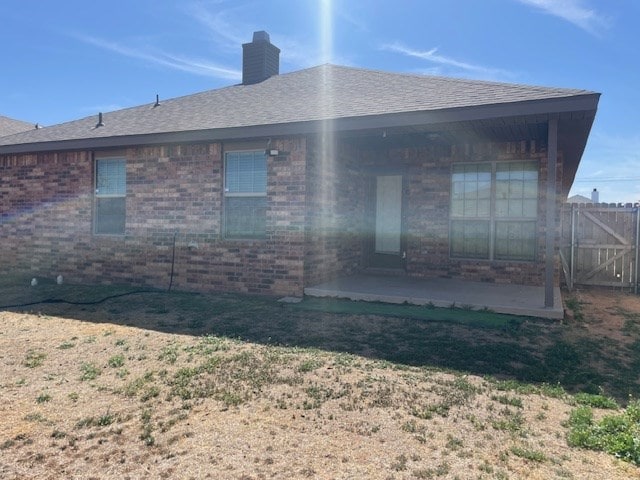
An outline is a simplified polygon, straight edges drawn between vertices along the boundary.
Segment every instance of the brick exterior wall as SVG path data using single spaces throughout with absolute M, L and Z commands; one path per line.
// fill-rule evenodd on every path
M 247 292 L 274 295 L 302 295 L 304 287 L 367 268 L 373 228 L 370 193 L 373 178 L 381 171 L 405 174 L 405 228 L 408 275 L 419 277 L 451 277 L 499 283 L 544 284 L 546 147 L 531 142 L 442 146 L 390 146 L 359 139 L 333 140 L 313 136 L 273 139 L 271 146 L 289 154 L 267 159 L 267 238 L 256 240 L 231 240 L 223 237 L 224 200 L 223 181 L 224 151 L 235 146 L 222 143 L 129 148 L 115 153 L 127 158 L 126 234 L 122 236 L 99 236 L 93 234 L 94 153 L 85 151 L 0 156 L 0 270 L 50 278 L 62 273 L 69 282 L 123 283 L 168 288 L 173 269 L 173 288 L 182 290 Z M 449 204 L 452 163 L 461 162 L 532 160 L 539 161 L 538 253 L 535 262 L 476 261 L 449 258 Z M 560 155 L 557 174 L 559 191 L 563 174 Z M 258 141 L 255 148 L 266 145 L 266 140 Z M 559 215 L 555 236 L 559 237 Z
M 386 148 L 381 141 L 369 145 L 366 141 L 352 140 L 339 143 L 335 155 L 337 162 L 318 161 L 319 149 L 310 153 L 308 200 L 310 208 L 322 204 L 319 177 L 329 186 L 324 190 L 330 199 L 323 216 L 312 217 L 311 232 L 323 231 L 322 235 L 308 235 L 305 275 L 307 285 L 369 267 L 368 252 L 371 248 L 374 228 L 372 202 L 368 197 L 373 180 L 377 174 L 401 174 L 405 176 L 404 232 L 407 258 L 406 271 L 408 275 L 420 278 L 459 278 L 474 281 L 531 285 L 544 285 L 546 218 L 546 146 L 533 142 L 487 143 L 452 145 L 392 146 Z M 535 262 L 455 259 L 449 256 L 449 226 L 451 175 L 452 164 L 460 162 L 537 161 L 539 166 L 538 242 Z M 561 153 L 559 153 L 557 176 L 557 191 L 561 191 L 562 175 Z M 558 216 L 555 237 L 559 240 L 560 220 Z M 555 276 L 559 282 L 559 267 L 556 263 Z M 325 218 L 324 229 L 317 226 Z M 559 209 L 562 201 L 559 195 L 557 204 Z
M 406 162 L 409 175 L 407 226 L 407 268 L 408 274 L 418 277 L 437 277 L 458 278 L 475 281 L 532 285 L 544 285 L 546 218 L 546 148 L 542 149 L 533 142 L 487 143 L 471 145 L 455 145 L 443 152 L 428 148 L 402 149 L 391 153 L 397 160 Z M 452 164 L 462 162 L 536 161 L 539 165 L 538 241 L 536 258 L 534 262 L 517 261 L 499 261 L 455 259 L 449 257 L 449 204 Z M 559 158 L 557 177 L 557 191 L 561 191 L 562 163 Z M 555 237 L 559 240 L 559 217 Z M 558 198 L 558 209 L 562 203 Z M 556 265 L 556 279 L 559 270 Z
M 305 142 L 303 138 L 275 140 L 274 147 L 290 153 L 286 156 L 268 159 L 268 201 L 266 238 L 257 240 L 230 240 L 222 237 L 223 193 L 223 145 L 219 143 L 203 145 L 184 145 L 130 148 L 113 153 L 127 158 L 126 234 L 122 236 L 93 236 L 93 160 L 90 152 L 0 156 L 0 210 L 2 214 L 0 254 L 2 269 L 51 278 L 61 274 L 71 282 L 125 283 L 167 288 L 173 266 L 173 288 L 191 290 L 218 290 L 283 295 L 302 295 L 303 285 L 304 230 L 305 214 Z
M 0 271 L 6 272 L 13 270 L 30 275 L 50 274 L 61 271 L 70 272 L 79 261 L 76 246 L 90 240 L 92 211 L 92 165 L 90 152 L 64 152 L 28 155 L 0 156 Z
M 357 151 L 347 148 L 345 144 L 318 137 L 312 137 L 308 139 L 307 160 L 307 196 L 306 200 L 307 218 L 305 265 L 305 286 L 313 285 L 339 276 L 348 275 L 362 268 L 362 247 L 365 216 L 365 185 L 362 179 L 362 173 L 357 163 Z

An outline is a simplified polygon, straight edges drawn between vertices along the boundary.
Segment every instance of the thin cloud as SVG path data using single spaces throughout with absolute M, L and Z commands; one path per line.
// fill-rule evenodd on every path
M 532 6 L 546 13 L 563 19 L 594 35 L 598 35 L 602 30 L 607 29 L 610 25 L 610 19 L 601 14 L 594 9 L 587 7 L 584 0 L 516 0 L 521 3 Z
M 433 48 L 425 51 L 416 50 L 408 47 L 398 42 L 390 44 L 386 44 L 381 47 L 384 50 L 402 54 L 403 55 L 427 61 L 435 65 L 426 70 L 427 72 L 441 74 L 447 73 L 450 74 L 460 72 L 470 73 L 485 78 L 498 78 L 511 77 L 514 75 L 505 70 L 479 65 L 461 61 L 439 54 L 437 48 Z
M 186 5 L 184 11 L 194 20 L 201 24 L 206 30 L 216 44 L 217 48 L 221 48 L 227 51 L 237 51 L 240 45 L 251 40 L 233 33 L 240 32 L 254 31 L 253 27 L 237 22 L 233 22 L 229 17 L 234 9 L 225 9 L 213 13 L 207 9 L 205 5 L 201 3 L 192 3 Z M 222 2 L 214 2 L 218 5 Z
M 343 3 L 337 2 L 333 4 L 333 10 L 336 17 L 349 24 L 353 27 L 362 32 L 366 32 L 370 30 L 366 22 L 359 18 L 355 15 L 351 14 L 347 9 L 343 8 Z M 353 7 L 353 4 L 349 4 L 348 3 L 349 7 Z
M 321 63 L 322 56 L 318 48 L 303 44 L 289 37 L 276 34 L 271 36 L 272 43 L 278 47 L 281 51 L 280 57 L 282 61 L 287 63 L 295 69 L 302 68 L 307 68 Z
M 170 69 L 178 70 L 193 74 L 222 79 L 236 81 L 241 78 L 241 71 L 223 66 L 204 60 L 191 58 L 179 55 L 172 54 L 149 48 L 133 48 L 114 42 L 95 37 L 83 35 L 74 35 L 74 37 L 83 42 L 105 50 L 111 51 L 120 55 L 141 60 Z
M 610 202 L 634 203 L 640 201 L 640 175 L 637 167 L 640 160 L 640 135 L 636 134 L 626 135 L 616 134 L 609 134 L 596 129 L 591 133 L 587 147 L 579 168 L 572 191 L 578 193 L 589 192 L 596 187 L 600 193 L 601 201 Z M 607 163 L 607 169 L 602 168 L 603 163 Z
M 640 135 L 631 135 L 611 134 L 595 129 L 590 135 L 585 153 L 580 165 L 579 177 L 575 180 L 581 182 L 601 178 L 635 178 L 640 179 L 637 166 L 640 161 Z M 603 162 L 607 162 L 607 169 L 602 168 Z M 609 160 L 616 159 L 615 164 Z
M 354 66 L 353 60 L 348 56 L 331 51 L 329 55 L 323 54 L 323 50 L 320 45 L 313 45 L 299 42 L 290 37 L 274 34 L 271 38 L 272 43 L 282 50 L 280 56 L 281 64 L 287 62 L 294 70 L 316 66 L 323 63 L 332 63 L 347 66 Z
M 245 5 L 234 7 L 219 9 L 220 5 L 226 3 L 221 1 L 208 2 L 210 3 L 198 2 L 187 4 L 183 11 L 202 26 L 214 44 L 215 49 L 237 54 L 240 45 L 251 41 L 251 36 L 245 36 L 249 33 L 264 29 L 264 25 L 258 26 L 245 22 L 250 16 L 245 13 L 249 7 Z M 349 64 L 349 60 L 332 54 L 330 59 L 324 58 L 320 46 L 315 46 L 301 42 L 297 39 L 274 32 L 269 32 L 271 42 L 280 49 L 280 62 L 290 65 L 295 69 L 306 68 L 328 61 L 336 63 Z M 241 36 L 233 32 L 243 32 Z
M 264 26 L 257 27 L 244 21 L 249 16 L 244 13 L 248 6 L 242 5 L 237 7 L 227 8 L 213 12 L 209 10 L 210 4 L 199 2 L 185 5 L 184 12 L 191 18 L 205 28 L 206 33 L 214 44 L 216 49 L 235 54 L 239 52 L 240 45 L 251 41 L 251 36 L 246 36 L 247 34 L 264 28 Z M 271 42 L 281 49 L 280 59 L 296 68 L 304 68 L 318 64 L 321 56 L 317 48 L 313 48 L 287 36 L 280 35 L 270 31 Z M 217 7 L 224 2 L 214 2 L 213 5 Z M 241 37 L 233 32 L 244 32 Z

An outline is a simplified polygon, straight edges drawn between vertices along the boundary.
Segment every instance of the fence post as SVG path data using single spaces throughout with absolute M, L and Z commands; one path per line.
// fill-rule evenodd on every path
M 575 239 L 576 217 L 575 204 L 571 204 L 571 223 L 570 256 L 570 282 L 569 289 L 573 290 L 574 281 L 575 273 Z
M 547 179 L 546 202 L 546 209 L 545 214 L 546 218 L 545 253 L 545 283 L 544 306 L 547 308 L 554 308 L 555 253 L 556 239 L 556 225 L 557 191 L 556 180 L 558 132 L 558 114 L 551 114 L 548 119 L 547 146 Z
M 634 293 L 638 295 L 638 270 L 639 252 L 640 226 L 640 204 L 635 208 L 636 218 L 635 248 L 634 274 Z

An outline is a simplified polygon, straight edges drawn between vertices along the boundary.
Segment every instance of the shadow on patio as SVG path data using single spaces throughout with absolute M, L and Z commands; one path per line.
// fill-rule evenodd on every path
M 374 301 L 390 303 L 424 305 L 429 304 L 438 307 L 449 307 L 453 305 L 478 310 L 487 309 L 500 313 L 529 316 L 551 319 L 562 319 L 564 315 L 560 288 L 555 287 L 554 307 L 548 308 L 544 307 L 544 287 L 527 286 L 507 284 L 484 283 L 442 278 L 432 279 L 418 279 L 405 276 L 358 274 L 353 276 L 343 277 L 304 289 L 306 295 L 316 297 L 331 297 L 365 301 Z

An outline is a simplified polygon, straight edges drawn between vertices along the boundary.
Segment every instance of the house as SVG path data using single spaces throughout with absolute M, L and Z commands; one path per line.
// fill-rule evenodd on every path
M 568 204 L 583 204 L 581 203 L 587 204 L 592 203 L 592 202 L 591 198 L 586 197 L 582 195 L 577 194 L 568 198 L 566 202 Z
M 4 116 L 0 115 L 0 137 L 6 136 L 25 131 L 35 128 L 33 124 L 17 120 Z
M 0 138 L 1 271 L 14 270 L 53 278 L 60 273 L 71 282 L 117 282 L 200 291 L 226 291 L 301 296 L 306 287 L 353 272 L 372 271 L 421 278 L 450 278 L 484 282 L 545 286 L 545 305 L 553 305 L 553 289 L 558 283 L 559 210 L 571 186 L 595 116 L 600 94 L 584 90 L 531 86 L 383 72 L 328 64 L 279 75 L 279 51 L 264 32 L 256 32 L 252 42 L 243 45 L 243 83 L 168 100 L 158 98 L 147 104 Z
M 599 192 L 595 187 L 591 193 L 591 197 L 589 198 L 582 195 L 577 194 L 572 196 L 567 199 L 566 204 L 599 204 Z

